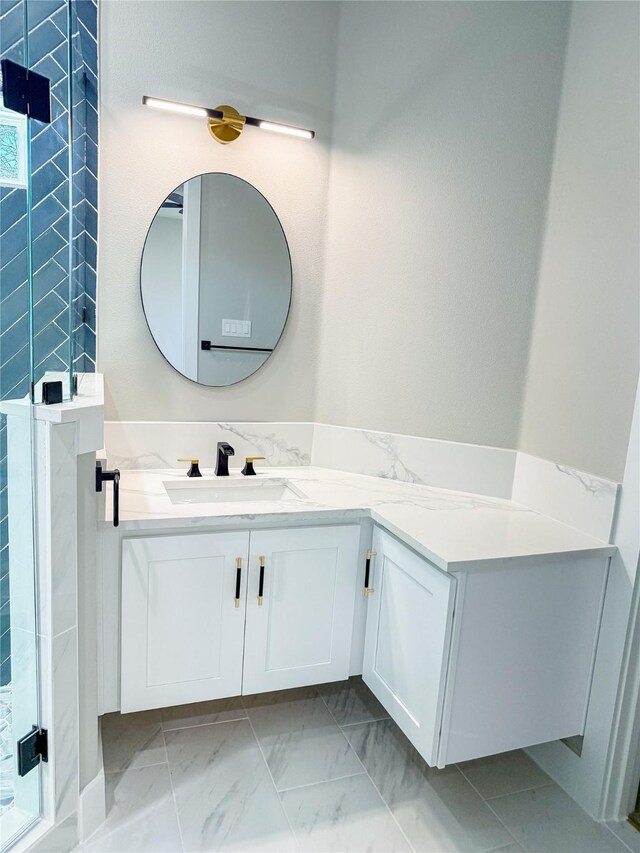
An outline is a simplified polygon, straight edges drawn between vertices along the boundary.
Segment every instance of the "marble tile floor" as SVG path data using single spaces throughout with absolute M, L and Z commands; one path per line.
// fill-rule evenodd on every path
M 103 744 L 108 795 L 108 820 L 77 853 L 154 853 L 162 851 L 385 851 L 489 851 L 539 853 L 607 853 L 612 850 L 628 853 L 628 847 L 605 826 L 595 823 L 521 751 L 435 770 L 425 764 L 358 677 L 347 682 L 128 715 L 111 714 L 103 718 Z

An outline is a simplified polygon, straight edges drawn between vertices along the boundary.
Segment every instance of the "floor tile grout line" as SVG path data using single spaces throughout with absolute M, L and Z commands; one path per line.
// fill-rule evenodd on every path
M 178 806 L 173 781 L 169 759 L 168 750 L 164 731 L 161 727 L 161 731 L 165 752 L 167 756 L 167 767 L 171 792 L 178 829 L 182 851 L 185 849 L 184 839 Z
M 528 853 L 524 847 L 515 837 L 506 824 L 491 806 L 489 801 L 484 799 L 476 787 L 464 774 L 456 764 L 456 769 L 475 792 L 490 811 L 505 830 L 512 841 L 525 849 L 526 853 Z M 492 848 L 495 850 L 499 850 L 499 848 Z
M 634 853 L 633 849 L 615 830 L 611 828 L 608 821 L 604 821 L 602 825 L 606 826 L 616 839 L 621 842 L 624 846 L 630 853 Z
M 357 721 L 348 723 L 338 724 L 341 729 L 348 728 L 358 725 L 371 723 L 376 722 L 382 722 L 386 720 L 391 719 L 388 714 L 381 717 L 374 717 L 370 719 Z
M 529 787 L 515 790 L 489 797 L 486 797 L 480 794 L 484 802 L 487 802 L 518 794 L 526 793 L 532 791 L 552 786 L 555 784 L 552 779 L 549 781 L 538 785 L 534 785 Z M 468 777 L 463 773 L 468 782 L 469 781 Z
M 316 687 L 316 691 L 322 700 L 329 713 L 335 722 L 350 748 L 363 768 L 364 773 L 367 777 L 384 805 L 392 821 L 397 827 L 401 835 L 405 839 L 410 851 L 415 853 L 415 849 L 395 816 L 386 800 L 370 775 L 364 763 L 360 758 L 345 734 L 342 727 L 338 725 L 336 720 L 324 697 Z M 363 724 L 368 725 L 378 721 L 371 721 Z
M 484 802 L 486 802 L 515 794 L 519 794 L 539 789 L 540 788 L 549 787 L 555 784 L 553 780 L 547 776 L 548 781 L 540 784 L 531 785 L 525 788 L 520 788 L 495 795 L 489 797 L 482 794 L 479 789 L 473 783 L 458 762 L 454 765 L 463 776 L 472 786 Z
M 248 718 L 246 714 L 245 716 L 237 717 L 221 720 L 212 720 L 207 722 L 191 724 L 192 725 L 176 726 L 173 728 L 165 728 L 163 724 L 161 724 L 161 730 L 164 732 L 180 731 L 193 728 L 200 728 L 209 725 L 216 725 L 231 722 L 236 722 Z
M 247 720 L 262 758 L 277 798 L 283 815 L 292 835 L 295 846 L 299 852 L 302 848 L 300 842 L 287 813 L 278 790 L 272 773 L 252 722 L 243 700 L 243 706 L 247 712 Z
M 340 781 L 365 775 L 367 771 L 363 770 L 355 773 L 347 774 L 329 779 L 324 779 L 306 783 L 303 784 L 281 789 L 276 789 L 279 794 L 284 794 L 292 791 L 296 791 L 324 784 Z
M 148 764 L 144 764 L 133 766 L 129 764 L 122 768 L 117 770 L 104 770 L 105 777 L 109 776 L 120 775 L 126 772 L 144 769 L 151 767 L 161 766 L 167 763 L 167 761 L 155 761 Z

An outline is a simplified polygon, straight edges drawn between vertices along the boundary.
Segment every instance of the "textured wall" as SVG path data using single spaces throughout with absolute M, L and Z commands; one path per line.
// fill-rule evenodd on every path
M 516 447 L 538 263 L 561 83 L 569 9 L 567 3 L 493 2 L 451 3 L 358 2 L 343 4 L 339 41 L 325 287 L 323 295 L 317 416 L 319 421 L 506 447 Z
M 28 31 L 28 57 L 24 37 L 25 0 L 4 0 L 0 6 L 0 55 L 30 67 L 52 80 L 52 124 L 34 123 L 32 137 L 33 319 L 34 323 L 33 366 L 29 354 L 29 293 L 27 279 L 27 190 L 0 185 L 0 396 L 4 399 L 22 397 L 28 394 L 31 370 L 38 381 L 46 370 L 66 370 L 72 362 L 76 370 L 95 370 L 95 305 L 97 226 L 97 23 L 95 0 L 73 0 L 72 58 L 73 92 L 73 227 L 71 260 L 69 250 L 69 135 L 67 7 L 66 0 L 26 0 Z M 0 415 L 0 645 L 2 652 L 0 683 L 5 684 L 10 676 L 8 576 L 9 562 L 6 467 L 6 420 Z
M 639 52 L 640 6 L 635 2 L 574 3 L 543 249 L 520 442 L 521 449 L 619 481 L 623 473 L 639 366 L 640 196 L 640 67 Z
M 101 145 L 99 367 L 105 374 L 108 419 L 207 420 L 311 420 L 313 415 L 319 307 L 329 161 L 328 146 L 332 112 L 338 8 L 335 3 L 263 2 L 165 2 L 123 0 L 101 4 Z M 281 220 L 291 248 L 295 284 L 290 319 L 276 352 L 254 376 L 227 389 L 202 388 L 179 375 L 162 359 L 148 331 L 140 303 L 139 264 L 146 231 L 159 204 L 174 187 L 196 173 L 218 171 L 236 174 L 254 184 L 269 200 Z M 240 140 L 224 147 L 211 139 L 204 120 L 163 113 L 141 106 L 143 93 L 211 106 L 227 102 L 252 115 L 307 126 L 318 131 L 313 144 L 248 128 Z

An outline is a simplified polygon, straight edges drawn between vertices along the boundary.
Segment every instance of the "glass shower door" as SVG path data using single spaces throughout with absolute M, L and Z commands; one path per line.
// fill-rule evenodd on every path
M 40 752 L 46 743 L 40 728 L 38 677 L 36 587 L 34 532 L 34 399 L 39 399 L 42 378 L 63 378 L 67 397 L 70 391 L 71 345 L 69 330 L 69 180 L 68 175 L 69 93 L 67 21 L 66 1 L 0 0 L 0 58 L 51 79 L 51 122 L 39 121 L 4 106 L 18 92 L 18 85 L 8 72 L 20 70 L 3 64 L 2 99 L 0 106 L 0 615 L 0 845 L 5 850 L 37 821 L 41 812 L 41 775 Z
M 0 0 L 0 58 L 22 66 L 27 91 L 33 72 L 46 80 L 50 119 L 40 121 L 29 107 L 29 119 L 22 115 L 16 86 L 9 86 L 10 74 L 0 81 L 0 363 L 0 846 L 4 849 L 40 817 L 41 806 L 41 768 L 35 755 L 30 771 L 27 757 L 19 767 L 19 741 L 40 725 L 36 644 L 37 607 L 34 535 L 34 405 L 43 403 L 43 382 L 62 382 L 64 400 L 74 397 L 74 375 L 95 371 L 95 271 L 97 216 L 97 0 Z

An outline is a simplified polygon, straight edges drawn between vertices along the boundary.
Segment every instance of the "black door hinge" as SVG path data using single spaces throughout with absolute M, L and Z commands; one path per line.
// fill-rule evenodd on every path
M 18 770 L 19 776 L 23 777 L 38 765 L 41 761 L 48 762 L 48 734 L 46 730 L 33 726 L 32 731 L 20 739 L 17 744 Z
M 2 59 L 1 63 L 3 103 L 4 107 L 47 124 L 51 122 L 51 110 L 50 79 L 30 70 L 19 64 L 7 59 Z

